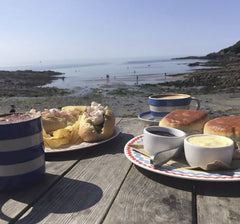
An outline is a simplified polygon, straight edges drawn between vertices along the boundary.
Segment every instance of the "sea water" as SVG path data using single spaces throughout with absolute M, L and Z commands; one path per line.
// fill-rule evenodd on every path
M 11 70 L 26 70 L 26 69 L 42 71 L 47 70 L 57 71 L 63 73 L 60 79 L 55 80 L 51 83 L 45 86 L 51 87 L 66 88 L 72 90 L 79 88 L 99 88 L 112 85 L 128 85 L 149 83 L 151 84 L 164 82 L 169 75 L 185 73 L 193 71 L 193 67 L 189 67 L 189 63 L 200 62 L 204 62 L 204 60 L 194 59 L 181 59 L 161 58 L 133 58 L 129 59 L 119 59 L 85 60 L 81 60 L 72 62 L 50 63 L 40 61 L 38 64 L 28 66 L 14 67 L 9 67 L 4 69 Z M 195 65 L 194 69 L 198 69 L 200 67 Z

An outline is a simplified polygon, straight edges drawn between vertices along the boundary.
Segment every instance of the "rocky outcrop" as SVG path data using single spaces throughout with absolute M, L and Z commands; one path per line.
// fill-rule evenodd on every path
M 41 96 L 57 94 L 63 94 L 67 91 L 54 88 L 45 88 L 41 86 L 43 86 L 52 82 L 52 81 L 60 78 L 63 79 L 64 77 L 62 73 L 51 71 L 40 71 L 24 70 L 18 71 L 0 71 L 0 96 Z
M 217 68 L 209 69 L 201 69 L 189 74 L 184 74 L 184 79 L 171 82 L 167 82 L 160 85 L 173 86 L 183 88 L 202 87 L 202 90 L 206 90 L 209 92 L 213 91 L 226 90 L 230 90 L 234 91 L 236 90 L 240 90 L 240 40 L 237 43 L 230 47 L 223 49 L 216 53 L 211 53 L 204 57 L 210 60 L 203 64 L 209 66 L 218 66 Z M 191 66 L 197 66 L 201 64 L 197 62 L 190 65 Z

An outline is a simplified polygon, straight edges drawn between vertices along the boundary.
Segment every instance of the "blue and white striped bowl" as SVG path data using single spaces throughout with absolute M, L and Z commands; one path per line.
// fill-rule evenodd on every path
M 0 190 L 8 190 L 21 188 L 29 186 L 39 181 L 44 176 L 45 172 L 45 163 L 44 146 L 42 134 L 42 129 L 41 116 L 26 121 L 14 123 L 6 124 L 0 124 Z
M 194 97 L 189 96 L 191 95 L 183 94 L 160 94 L 158 95 L 153 95 L 148 97 L 149 106 L 152 116 L 159 119 L 159 117 L 163 117 L 169 113 L 174 110 L 181 109 L 189 109 L 190 104 L 192 100 L 195 100 L 197 102 L 196 109 L 198 110 L 200 106 L 200 104 L 199 100 Z

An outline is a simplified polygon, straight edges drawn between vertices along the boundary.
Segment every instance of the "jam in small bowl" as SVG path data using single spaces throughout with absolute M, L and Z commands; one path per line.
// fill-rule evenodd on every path
M 171 149 L 178 148 L 180 149 L 183 144 L 184 138 L 186 137 L 186 133 L 180 130 L 173 128 L 164 127 L 158 126 L 150 126 L 145 128 L 144 129 L 144 137 L 143 139 L 144 149 L 150 156 L 156 153 L 167 150 Z

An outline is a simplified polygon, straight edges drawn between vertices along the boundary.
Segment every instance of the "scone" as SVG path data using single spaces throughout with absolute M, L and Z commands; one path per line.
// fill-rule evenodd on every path
M 223 116 L 225 117 L 220 117 L 210 120 L 205 124 L 204 129 L 204 133 L 207 134 L 213 134 L 220 135 L 224 136 L 229 137 L 235 142 L 235 149 L 233 157 L 235 159 L 239 159 L 240 157 L 240 116 Z
M 175 110 L 171 112 L 161 119 L 159 123 L 159 126 L 169 127 L 178 129 L 184 131 L 187 135 L 203 133 L 203 129 L 204 125 L 208 120 L 208 116 L 204 111 L 198 110 L 193 110 L 182 109 L 178 110 Z

